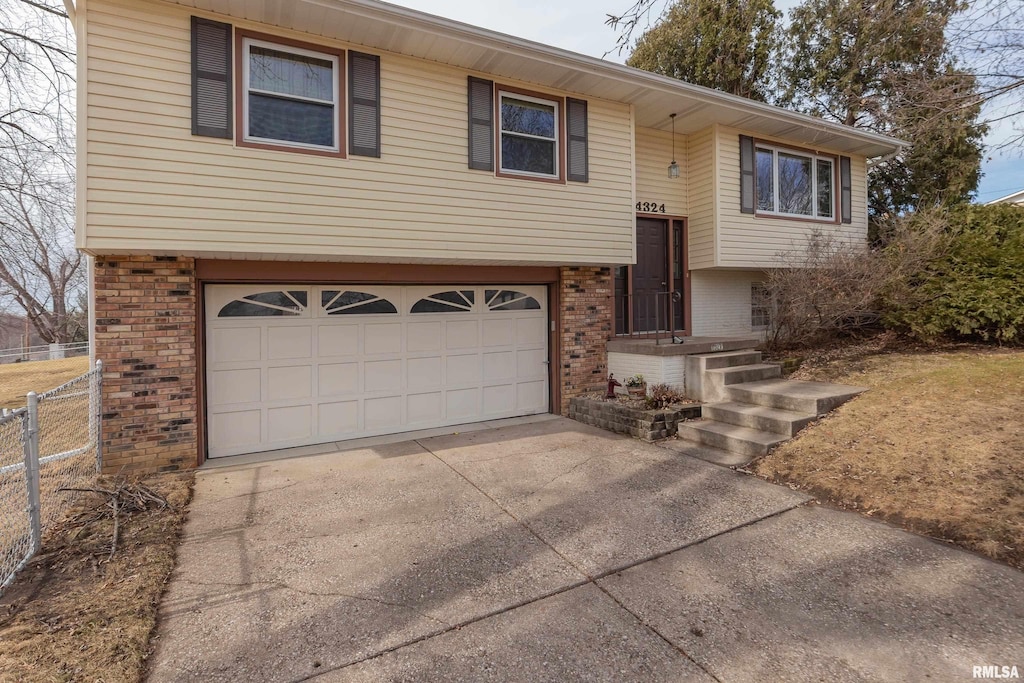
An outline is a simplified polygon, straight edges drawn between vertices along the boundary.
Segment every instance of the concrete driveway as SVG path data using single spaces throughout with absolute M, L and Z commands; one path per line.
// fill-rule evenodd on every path
M 974 665 L 1016 665 L 1024 673 L 1024 573 L 855 515 L 809 505 L 806 496 L 709 463 L 559 418 L 539 422 L 317 456 L 201 471 L 173 578 L 163 602 L 150 681 L 577 681 L 971 681 Z

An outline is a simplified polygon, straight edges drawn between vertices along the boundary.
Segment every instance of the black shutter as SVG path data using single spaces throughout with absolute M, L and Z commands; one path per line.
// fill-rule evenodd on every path
M 852 191 L 851 168 L 851 159 L 844 156 L 840 158 L 840 179 L 841 217 L 842 223 L 852 223 Z
M 755 214 L 754 198 L 755 194 L 754 181 L 755 177 L 754 162 L 755 151 L 753 138 L 749 136 L 739 135 L 740 149 L 740 168 L 741 172 L 740 185 L 740 208 L 742 213 Z
M 494 171 L 494 95 L 493 82 L 469 76 L 468 81 L 468 133 L 469 169 Z
M 349 51 L 349 142 L 351 154 L 379 158 L 381 154 L 380 135 L 380 60 L 378 56 Z
M 588 114 L 586 101 L 567 98 L 567 135 L 568 139 L 567 164 L 567 177 L 569 181 L 582 182 L 586 183 L 589 179 L 588 166 Z
M 232 135 L 232 25 L 195 17 L 191 17 L 192 45 L 192 135 L 231 139 Z

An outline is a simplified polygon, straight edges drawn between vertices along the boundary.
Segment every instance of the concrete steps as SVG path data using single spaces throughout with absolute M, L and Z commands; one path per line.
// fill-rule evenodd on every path
M 766 455 L 771 448 L 789 439 L 782 435 L 710 420 L 703 419 L 698 421 L 679 423 L 677 437 L 704 445 L 742 455 L 752 459 Z
M 829 383 L 776 379 L 769 379 L 732 385 L 726 388 L 727 397 L 733 401 L 817 415 L 824 415 L 864 391 L 864 388 Z
M 792 437 L 811 422 L 817 419 L 817 415 L 778 409 L 765 406 L 734 402 L 706 404 L 702 408 L 702 416 L 706 419 L 781 435 L 788 438 Z
M 779 365 L 762 363 L 761 353 L 753 350 L 741 350 L 722 353 L 694 355 L 687 358 L 686 383 L 688 395 L 704 401 L 701 420 L 679 423 L 677 436 L 685 445 L 678 450 L 685 453 L 687 449 L 714 449 L 730 453 L 747 461 L 766 455 L 773 447 L 791 438 L 807 425 L 865 390 L 861 387 L 782 379 Z

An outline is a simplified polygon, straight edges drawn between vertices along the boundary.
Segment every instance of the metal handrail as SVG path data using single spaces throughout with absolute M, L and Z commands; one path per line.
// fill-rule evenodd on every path
M 681 307 L 677 310 L 674 304 L 679 304 L 683 301 L 680 292 L 666 290 L 642 295 L 634 294 L 619 295 L 615 297 L 614 315 L 617 327 L 620 315 L 626 329 L 615 329 L 615 338 L 654 339 L 658 345 L 666 338 L 671 343 L 681 343 L 681 338 L 676 333 L 682 331 L 684 312 Z M 653 319 L 653 329 L 641 330 L 635 329 L 638 324 L 650 328 Z M 680 324 L 677 326 L 677 313 Z

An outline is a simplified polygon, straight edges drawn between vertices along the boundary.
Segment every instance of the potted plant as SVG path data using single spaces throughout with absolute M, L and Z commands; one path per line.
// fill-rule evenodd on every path
M 647 392 L 647 385 L 644 376 L 641 374 L 637 374 L 625 379 L 625 385 L 629 395 L 635 397 L 645 397 Z

